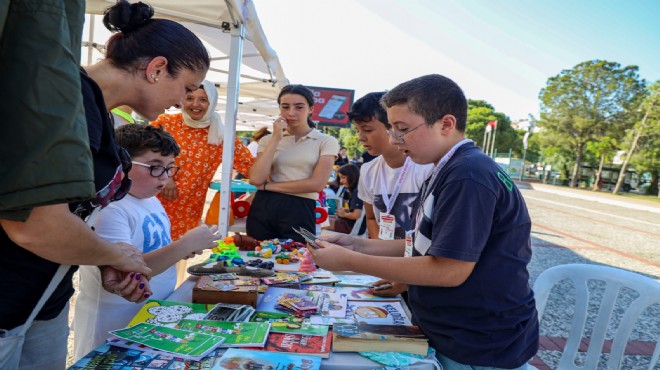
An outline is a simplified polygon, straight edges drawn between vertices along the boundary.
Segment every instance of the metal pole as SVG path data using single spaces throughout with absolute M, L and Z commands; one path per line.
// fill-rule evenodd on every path
M 520 181 L 523 181 L 524 173 L 525 164 L 526 154 L 527 149 L 524 149 L 523 153 L 521 169 L 520 176 Z
M 491 148 L 490 147 L 491 153 L 491 157 L 495 158 L 494 157 L 493 154 L 495 146 L 495 140 L 496 136 L 497 126 L 495 126 L 493 130 L 493 134 Z
M 244 25 L 239 22 L 236 27 L 232 28 L 231 35 L 231 41 L 229 71 L 227 90 L 227 100 L 225 122 L 221 176 L 220 205 L 218 220 L 218 228 L 220 235 L 228 236 L 230 198 L 231 188 L 231 176 L 233 167 L 234 153 L 236 120 L 238 105 L 239 90 L 241 61 L 243 53 L 243 45 L 245 30 Z

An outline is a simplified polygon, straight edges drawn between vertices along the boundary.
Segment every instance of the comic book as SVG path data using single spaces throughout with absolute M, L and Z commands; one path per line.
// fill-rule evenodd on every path
M 418 326 L 392 325 L 378 325 L 364 324 L 360 325 L 352 324 L 339 324 L 335 323 L 332 329 L 333 337 L 332 350 L 338 352 L 405 352 L 425 356 L 428 351 L 428 340 L 424 334 Z
M 269 287 L 266 291 L 261 301 L 256 308 L 257 311 L 262 312 L 288 313 L 280 307 L 278 309 L 278 303 L 283 299 L 288 298 L 293 295 L 312 301 L 318 308 L 317 314 L 321 316 L 337 317 L 340 318 L 345 317 L 347 304 L 347 295 L 340 293 L 329 293 L 287 288 Z
M 365 287 L 372 286 L 374 282 L 382 279 L 374 276 L 367 275 L 349 274 L 335 274 L 339 281 L 334 284 L 337 286 L 354 286 Z
M 302 334 L 288 333 L 277 333 L 271 332 L 268 336 L 265 346 L 263 348 L 264 351 L 302 354 L 324 358 L 328 358 L 330 353 L 332 340 L 333 336 L 330 330 L 323 336 L 315 336 Z
M 199 332 L 193 332 L 145 323 L 140 323 L 132 327 L 111 331 L 110 333 L 116 337 L 126 341 L 144 345 L 159 351 L 168 352 L 185 359 L 200 360 L 220 345 L 226 339 L 223 337 L 210 335 Z M 122 341 L 113 342 L 113 345 L 122 346 Z
M 311 324 L 331 325 L 335 323 L 347 323 L 393 325 L 412 325 L 402 305 L 399 301 L 348 301 L 348 308 L 344 318 L 329 317 L 321 316 L 314 316 L 310 317 Z
M 246 322 L 231 322 L 211 320 L 195 320 L 181 319 L 177 325 L 177 328 L 183 330 L 203 333 L 215 336 L 220 336 L 225 338 L 220 347 L 263 347 L 266 341 L 271 325 L 270 323 Z
M 372 301 L 399 301 L 401 297 L 388 297 L 378 296 L 371 293 L 371 289 L 368 287 L 344 286 L 308 285 L 301 285 L 301 289 L 331 293 L 339 293 L 346 294 L 349 301 L 353 300 Z
M 68 370 L 96 370 L 119 369 L 144 370 L 151 369 L 174 370 L 186 369 L 205 370 L 210 370 L 219 360 L 225 349 L 216 349 L 199 361 L 189 360 L 167 353 L 153 350 L 146 347 L 128 349 L 107 344 L 103 344 L 98 347 L 73 364 Z
M 130 322 L 127 326 L 130 327 L 140 323 L 146 323 L 170 327 L 174 327 L 178 321 L 184 318 L 191 319 L 203 319 L 208 312 L 214 307 L 214 304 L 208 304 L 181 302 L 177 302 L 161 300 L 148 300 Z
M 266 351 L 247 350 L 243 349 L 229 348 L 211 370 L 261 369 L 284 370 L 320 370 L 321 358 L 312 356 L 296 355 Z

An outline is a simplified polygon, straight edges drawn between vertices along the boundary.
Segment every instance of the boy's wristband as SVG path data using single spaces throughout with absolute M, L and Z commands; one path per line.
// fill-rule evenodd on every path
M 268 181 L 264 182 L 262 189 L 264 191 L 266 191 L 266 186 L 268 183 Z

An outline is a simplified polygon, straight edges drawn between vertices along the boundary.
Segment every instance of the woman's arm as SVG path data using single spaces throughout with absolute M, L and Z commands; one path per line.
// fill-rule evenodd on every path
M 351 220 L 355 220 L 359 219 L 362 213 L 362 209 L 355 209 L 352 211 L 347 211 L 344 209 L 340 208 L 338 209 L 337 210 L 337 215 L 340 217 Z
M 294 194 L 299 193 L 308 193 L 321 191 L 325 186 L 332 170 L 335 160 L 334 155 L 322 155 L 319 159 L 309 179 L 306 179 L 283 182 L 268 182 L 265 190 Z
M 255 159 L 252 155 L 251 151 L 246 147 L 243 144 L 240 139 L 236 138 L 235 142 L 234 151 L 234 155 L 233 168 L 237 170 L 241 174 L 246 177 L 249 177 L 250 172 L 249 172 L 255 161 Z
M 254 163 L 249 170 L 249 183 L 260 188 L 269 178 L 275 153 L 286 128 L 286 122 L 279 118 L 273 124 L 273 134 L 260 139 L 268 141 L 264 150 L 258 154 Z

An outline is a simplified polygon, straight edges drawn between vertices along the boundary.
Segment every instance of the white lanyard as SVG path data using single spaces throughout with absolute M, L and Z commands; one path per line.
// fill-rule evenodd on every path
M 465 144 L 473 142 L 472 140 L 468 139 L 463 139 L 452 147 L 441 159 L 435 167 L 430 177 L 430 181 L 424 183 L 423 188 L 421 189 L 419 202 L 415 220 L 415 232 L 418 232 L 421 222 L 423 218 L 423 214 L 424 204 L 427 198 L 433 190 L 433 185 L 438 175 L 442 169 L 452 157 L 459 147 Z
M 381 169 L 380 176 L 381 193 L 384 203 L 386 207 L 386 213 L 390 213 L 394 205 L 396 199 L 401 189 L 402 185 L 405 180 L 406 175 L 410 167 L 411 161 L 409 157 L 406 157 L 404 164 L 397 181 L 392 192 L 392 196 L 389 198 L 387 187 L 387 182 L 385 176 L 385 168 L 387 165 L 383 159 L 382 163 L 383 165 Z

